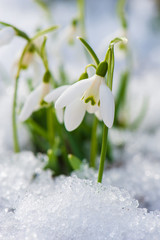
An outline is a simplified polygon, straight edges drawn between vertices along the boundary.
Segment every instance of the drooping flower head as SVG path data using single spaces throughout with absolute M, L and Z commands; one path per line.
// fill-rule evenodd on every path
M 29 118 L 34 111 L 39 108 L 39 107 L 42 103 L 45 96 L 49 93 L 50 89 L 50 85 L 49 80 L 50 74 L 51 73 L 47 72 L 44 74 L 43 81 L 35 90 L 31 92 L 27 98 L 27 99 L 23 107 L 19 117 L 20 121 L 22 121 L 22 122 Z
M 11 27 L 6 27 L 2 29 L 0 29 L 0 46 L 2 46 L 10 43 L 16 34 L 15 30 Z
M 72 85 L 65 85 L 61 86 L 51 91 L 44 99 L 45 101 L 49 103 L 54 102 L 54 104 L 57 100 L 65 90 L 69 88 Z M 62 108 L 57 108 L 56 110 L 55 108 L 57 118 L 60 123 L 63 123 L 64 119 L 64 109 Z M 84 74 L 83 72 L 79 78 L 79 81 L 83 79 L 89 78 L 88 77 L 88 75 L 86 71 Z
M 95 75 L 90 78 L 79 81 L 67 88 L 61 95 L 58 99 L 55 104 L 55 109 L 63 109 L 65 106 L 64 118 L 64 122 L 65 126 L 68 131 L 72 131 L 78 127 L 82 121 L 84 117 L 86 111 L 90 113 L 95 113 L 99 118 L 103 120 L 107 127 L 111 128 L 113 124 L 114 116 L 114 107 L 115 109 L 114 99 L 111 90 L 107 86 L 105 82 L 105 77 L 107 70 L 108 65 L 106 61 L 100 63 L 98 67 Z
M 44 99 L 45 101 L 49 103 L 53 102 L 55 103 L 60 96 L 69 86 L 70 85 L 64 85 L 62 86 L 61 86 L 53 90 L 47 95 L 46 96 Z M 62 123 L 63 123 L 64 114 L 62 113 L 64 112 L 63 109 L 64 108 L 58 108 L 60 109 L 56 109 L 56 115 L 58 119 L 59 122 Z

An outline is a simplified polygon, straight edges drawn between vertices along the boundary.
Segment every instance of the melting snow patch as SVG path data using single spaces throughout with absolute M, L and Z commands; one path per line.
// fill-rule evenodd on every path
M 106 186 L 102 185 L 90 180 L 79 179 L 75 176 L 71 177 L 66 177 L 62 176 L 52 180 L 50 172 L 41 172 L 36 168 L 42 165 L 39 159 L 34 157 L 31 153 L 25 152 L 17 155 L 1 155 L 1 162 L 0 166 L 1 170 L 0 189 L 1 194 L 0 197 L 0 239 L 15 240 L 27 239 L 62 240 L 78 240 L 82 239 L 103 240 L 107 239 L 122 240 L 141 240 L 160 239 L 160 217 L 158 212 L 147 213 L 146 209 L 138 208 L 138 202 L 131 197 L 129 193 L 125 190 L 110 186 L 106 182 Z M 35 171 L 39 173 L 33 178 Z

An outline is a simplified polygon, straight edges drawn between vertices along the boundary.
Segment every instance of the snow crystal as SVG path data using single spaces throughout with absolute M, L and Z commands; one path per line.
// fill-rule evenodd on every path
M 160 195 L 160 163 L 159 159 L 152 155 L 135 154 L 132 158 L 128 158 L 128 162 L 127 160 L 116 165 L 118 166 L 108 169 L 104 173 L 103 180 L 103 184 L 106 185 L 110 184 L 110 185 L 126 189 L 130 193 L 132 197 L 138 200 L 140 207 L 144 207 L 150 210 L 155 210 L 160 209 L 160 201 L 159 203 Z M 91 179 L 96 181 L 97 177 L 97 172 L 92 169 L 89 169 L 87 164 L 84 164 L 79 171 L 72 173 L 75 174 L 80 178 Z
M 138 240 L 142 239 L 147 240 L 154 239 L 156 240 L 160 238 L 160 216 L 159 212 L 153 213 L 147 213 L 146 209 L 138 208 L 138 202 L 131 197 L 129 193 L 125 190 L 110 186 L 105 182 L 106 186 L 89 180 L 80 179 L 75 176 L 71 177 L 66 177 L 62 176 L 52 180 L 50 173 L 42 171 L 36 170 L 39 166 L 43 167 L 41 161 L 28 152 L 15 155 L 1 154 L 0 172 L 1 170 L 0 189 L 1 194 L 0 201 L 1 205 L 0 210 L 0 239 L 15 240 L 27 239 L 60 240 L 78 240 L 82 239 L 103 240 L 107 239 L 122 240 Z M 39 173 L 33 179 L 33 174 L 35 171 Z
M 0 212 L 3 208 L 4 209 L 9 212 L 14 212 L 16 202 L 18 201 L 19 197 L 23 195 L 26 190 L 26 187 L 31 183 L 32 179 L 40 170 L 44 164 L 40 159 L 34 157 L 33 153 L 29 152 L 24 152 L 19 154 L 7 153 L 0 153 Z

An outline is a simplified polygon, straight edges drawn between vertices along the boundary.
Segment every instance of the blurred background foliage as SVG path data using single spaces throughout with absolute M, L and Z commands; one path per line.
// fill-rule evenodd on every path
M 116 64 L 115 67 L 114 87 L 114 91 L 116 106 L 114 129 L 137 130 L 142 123 L 147 113 L 148 101 L 143 97 L 139 110 L 134 119 L 128 118 L 133 109 L 128 106 L 128 87 L 133 75 L 140 75 L 143 67 L 143 73 L 150 68 L 155 68 L 159 65 L 159 61 L 154 53 L 160 50 L 158 46 L 160 38 L 160 0 L 149 0 L 137 1 L 125 0 L 102 1 L 80 0 L 57 1 L 49 0 L 33 0 L 34 6 L 33 12 L 31 11 L 31 19 L 34 19 L 33 14 L 36 11 L 34 26 L 37 26 L 31 31 L 42 29 L 47 25 L 60 24 L 61 28 L 49 37 L 47 41 L 47 53 L 50 69 L 55 86 L 59 86 L 77 81 L 80 75 L 84 70 L 86 64 L 92 63 L 91 58 L 75 37 L 79 35 L 86 39 L 97 53 L 102 61 L 105 54 L 110 40 L 119 34 L 128 38 L 129 42 L 128 46 L 120 45 L 115 49 Z M 56 117 L 53 103 L 50 105 L 46 105 L 33 113 L 31 117 L 24 123 L 30 133 L 33 149 L 35 153 L 41 152 L 48 154 L 48 162 L 45 168 L 49 168 L 53 170 L 53 175 L 68 174 L 79 167 L 82 160 L 89 161 L 91 153 L 91 141 L 92 135 L 96 134 L 97 143 L 94 146 L 95 152 L 100 153 L 102 133 L 102 122 L 98 122 L 96 128 L 92 128 L 94 121 L 93 115 L 86 114 L 85 118 L 79 128 L 72 132 L 67 132 L 64 126 L 59 123 Z M 30 65 L 23 72 L 22 77 L 28 92 L 32 91 L 36 85 L 34 81 L 32 71 L 30 73 Z M 110 137 L 108 143 L 107 159 L 109 165 L 114 162 L 113 151 L 114 147 Z M 52 129 L 53 133 L 51 138 L 48 119 L 52 118 L 53 127 Z M 43 77 L 43 67 L 40 65 L 42 72 L 38 72 L 39 82 Z M 25 20 L 26 32 L 30 23 L 28 14 L 28 22 Z M 24 101 L 19 101 L 18 110 L 20 111 Z M 22 2 L 17 0 L 17 5 L 21 8 Z M 30 6 L 24 1 L 28 9 L 31 8 L 32 4 Z M 92 75 L 95 70 L 91 70 L 88 74 Z M 7 22 L 13 19 L 6 19 Z M 73 159 L 77 163 L 73 164 Z M 19 26 L 25 31 L 22 26 Z M 19 23 L 15 22 L 15 25 Z

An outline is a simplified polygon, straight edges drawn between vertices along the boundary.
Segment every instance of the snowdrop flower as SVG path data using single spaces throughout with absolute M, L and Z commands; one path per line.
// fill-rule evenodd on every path
M 111 91 L 106 85 L 104 76 L 106 75 L 107 70 L 107 66 L 108 66 L 106 62 L 101 62 L 98 67 L 95 75 L 90 78 L 79 81 L 69 87 L 62 94 L 58 99 L 55 104 L 55 109 L 62 109 L 66 107 L 64 114 L 64 120 L 65 126 L 68 131 L 72 131 L 78 127 L 81 123 L 84 117 L 86 111 L 90 113 L 95 113 L 99 119 L 102 119 L 107 127 L 111 128 L 113 124 L 114 116 L 114 107 L 115 109 L 114 99 Z
M 72 45 L 73 45 L 77 35 L 79 34 L 79 23 L 77 19 L 73 19 L 71 23 L 72 24 L 70 24 L 62 29 L 63 30 L 60 30 L 58 34 L 58 38 L 55 39 L 53 46 L 53 53 L 56 57 L 56 63 L 59 68 L 64 61 L 64 59 L 68 53 L 68 48 L 69 50 L 69 54 L 71 54 L 71 48 L 68 47 Z
M 47 95 L 44 99 L 46 102 L 51 103 L 49 102 L 53 102 L 55 103 L 56 101 L 60 96 L 69 86 L 70 85 L 66 85 L 59 87 L 55 89 Z M 63 117 L 64 113 L 63 115 L 64 112 L 62 108 L 58 108 L 60 109 L 56 109 L 56 114 L 57 118 L 60 123 L 63 123 L 63 119 L 64 115 Z
M 23 66 L 20 66 L 24 69 L 27 69 L 29 65 L 34 64 L 36 63 L 37 59 L 37 55 L 35 54 L 36 50 L 35 52 L 35 47 L 33 47 L 35 46 L 39 49 L 40 49 L 43 43 L 43 38 L 41 37 L 37 39 L 32 42 L 28 48 L 28 49 L 25 53 L 23 57 L 23 59 L 21 65 Z M 21 56 L 21 53 L 19 57 L 18 55 L 17 65 Z M 34 46 L 33 45 L 34 44 Z
M 0 46 L 6 45 L 6 44 L 10 43 L 13 38 L 16 34 L 16 33 L 12 27 L 6 27 L 1 30 L 0 31 Z
M 24 105 L 19 117 L 20 121 L 24 121 L 28 118 L 29 118 L 32 113 L 40 106 L 45 96 L 49 93 L 50 89 L 50 85 L 49 81 L 44 81 L 45 77 L 44 77 L 43 81 L 35 90 L 30 93 Z M 44 73 L 47 74 L 47 73 L 48 72 Z
M 67 41 L 70 45 L 71 44 L 74 42 L 74 38 L 76 37 L 78 29 L 78 21 L 77 19 L 73 19 L 70 25 L 66 27 L 61 31 L 59 35 L 60 35 L 58 39 L 57 46 L 59 48 L 63 47 L 61 46 L 64 45 Z
M 51 91 L 44 99 L 45 101 L 49 103 L 53 102 L 55 103 L 62 93 L 69 87 L 71 86 L 69 85 L 65 85 L 61 86 Z M 55 109 L 57 118 L 60 123 L 63 123 L 64 115 L 64 109 L 62 108 L 57 108 L 59 109 Z M 87 78 L 88 78 L 88 76 L 87 72 L 83 73 L 82 73 L 79 79 L 80 80 Z
M 125 30 L 124 29 L 120 29 L 118 30 L 117 30 L 111 34 L 110 34 L 103 38 L 100 44 L 100 46 L 98 50 L 99 55 L 103 58 L 103 54 L 106 50 L 106 43 L 108 42 L 112 42 L 110 41 L 118 36 L 126 36 L 127 34 Z M 116 53 L 116 58 L 120 59 L 124 59 L 125 55 L 126 57 L 125 51 L 123 51 L 126 47 L 126 45 L 128 42 L 127 38 L 123 37 L 120 37 L 124 40 L 121 43 L 114 47 L 116 47 L 115 55 Z

